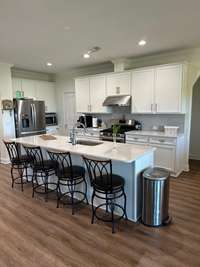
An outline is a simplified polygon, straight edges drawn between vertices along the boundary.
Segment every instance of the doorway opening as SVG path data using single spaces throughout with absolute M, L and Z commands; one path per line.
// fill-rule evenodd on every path
M 192 106 L 191 126 L 190 141 L 190 149 L 189 153 L 190 165 L 192 165 L 192 166 L 200 169 L 200 76 L 197 81 L 195 83 L 193 87 Z

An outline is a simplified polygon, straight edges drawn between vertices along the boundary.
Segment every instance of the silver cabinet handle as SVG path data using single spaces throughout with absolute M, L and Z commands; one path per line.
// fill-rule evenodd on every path
M 116 87 L 116 94 L 120 94 L 120 87 Z
M 155 104 L 156 108 L 156 112 L 158 112 L 158 104 L 157 103 Z
M 162 143 L 166 142 L 165 141 L 164 139 L 159 139 L 158 141 Z
M 151 104 L 151 112 L 153 112 L 153 104 Z

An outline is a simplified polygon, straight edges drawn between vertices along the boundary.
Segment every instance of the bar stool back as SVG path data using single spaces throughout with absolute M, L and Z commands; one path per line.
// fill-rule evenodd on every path
M 93 188 L 92 201 L 91 199 L 92 205 L 92 218 L 91 223 L 93 224 L 95 217 L 100 220 L 107 222 L 112 222 L 112 233 L 116 232 L 115 231 L 115 222 L 118 221 L 124 217 L 127 219 L 126 208 L 126 195 L 124 191 L 124 186 L 125 182 L 123 178 L 119 175 L 113 174 L 112 169 L 112 160 L 104 160 L 94 159 L 83 157 L 90 179 L 91 185 Z M 94 201 L 95 197 L 102 200 L 101 204 L 94 207 Z M 117 199 L 122 197 L 124 198 L 124 205 L 117 203 Z M 98 212 L 100 208 L 105 207 L 106 214 L 101 215 L 102 213 Z M 122 212 L 119 216 L 115 216 L 116 209 L 117 210 Z
M 9 157 L 11 164 L 11 172 L 12 186 L 13 189 L 14 185 L 15 184 L 19 184 L 21 185 L 21 189 L 23 192 L 23 185 L 28 182 L 28 175 L 27 170 L 30 165 L 30 161 L 27 155 L 21 155 L 20 148 L 19 144 L 16 143 L 12 141 L 9 141 L 3 140 L 4 143 L 8 152 Z M 17 175 L 15 178 L 15 173 L 17 173 Z M 25 177 L 25 181 L 24 179 Z

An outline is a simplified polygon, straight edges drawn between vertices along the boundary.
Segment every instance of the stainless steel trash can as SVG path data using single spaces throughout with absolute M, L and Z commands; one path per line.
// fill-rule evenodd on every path
M 155 167 L 153 168 L 148 168 L 143 174 L 143 198 L 142 217 L 142 221 L 145 225 L 152 226 L 159 226 L 168 224 L 171 220 L 168 213 L 169 201 L 169 180 L 170 174 L 167 170 L 160 168 Z

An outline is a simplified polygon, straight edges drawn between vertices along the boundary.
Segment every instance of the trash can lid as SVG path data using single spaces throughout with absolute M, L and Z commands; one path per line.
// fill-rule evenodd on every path
M 144 170 L 143 176 L 144 178 L 154 180 L 166 180 L 170 175 L 169 171 L 165 169 L 156 167 L 152 167 L 154 168 L 148 168 L 145 172 Z

